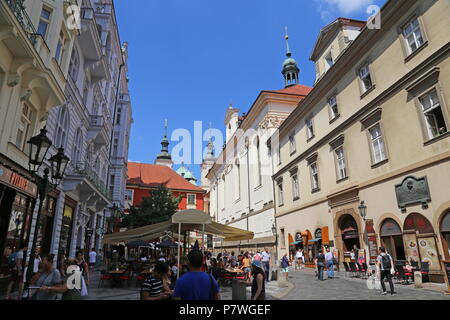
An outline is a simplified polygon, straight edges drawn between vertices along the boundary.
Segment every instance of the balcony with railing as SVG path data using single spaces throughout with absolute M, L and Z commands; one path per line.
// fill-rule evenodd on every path
M 107 124 L 104 116 L 98 115 L 90 115 L 90 125 L 88 129 L 88 137 L 87 135 L 88 142 L 93 142 L 95 147 L 94 151 L 98 151 L 101 147 L 110 144 L 110 136 L 111 128 Z
M 99 177 L 97 173 L 91 166 L 88 162 L 77 162 L 74 166 L 72 172 L 79 175 L 84 176 L 89 182 L 93 184 L 102 195 L 107 198 L 110 199 L 109 193 L 106 185 L 103 181 L 103 179 Z

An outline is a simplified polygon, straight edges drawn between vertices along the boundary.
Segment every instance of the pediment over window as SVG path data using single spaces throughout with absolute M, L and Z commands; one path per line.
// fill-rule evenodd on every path
M 432 86 L 438 82 L 439 78 L 440 68 L 435 66 L 428 71 L 423 75 L 414 81 L 409 85 L 406 88 L 406 90 L 410 96 L 414 97 L 418 95 Z
M 363 131 L 369 128 L 381 120 L 382 109 L 380 106 L 373 111 L 361 120 L 362 127 L 361 131 Z

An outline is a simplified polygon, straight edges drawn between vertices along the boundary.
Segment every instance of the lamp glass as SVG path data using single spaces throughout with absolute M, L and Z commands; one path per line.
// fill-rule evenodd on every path
M 37 172 L 39 168 L 42 164 L 49 149 L 52 144 L 51 140 L 47 136 L 47 131 L 45 127 L 40 131 L 40 134 L 31 138 L 27 143 L 30 145 L 29 150 L 29 170 L 33 173 Z
M 64 148 L 62 147 L 58 149 L 58 153 L 52 157 L 51 157 L 50 161 L 51 167 L 51 176 L 55 185 L 58 185 L 61 180 L 63 179 L 67 165 L 70 160 L 64 153 Z

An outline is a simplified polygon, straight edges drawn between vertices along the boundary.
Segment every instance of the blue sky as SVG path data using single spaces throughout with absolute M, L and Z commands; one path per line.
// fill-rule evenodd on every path
M 115 0 L 121 40 L 129 42 L 129 74 L 134 123 L 132 129 L 129 160 L 152 163 L 161 148 L 160 143 L 164 130 L 164 118 L 169 120 L 169 138 L 173 129 L 182 128 L 193 131 L 195 121 L 203 121 L 205 131 L 211 121 L 213 128 L 224 129 L 223 121 L 226 110 L 230 103 L 246 113 L 261 90 L 277 90 L 284 86 L 280 68 L 285 57 L 284 27 L 288 25 L 291 50 L 300 67 L 300 84 L 312 86 L 314 79 L 314 64 L 308 59 L 320 29 L 339 16 L 367 20 L 367 7 L 371 4 L 383 5 L 387 0 L 164 0 Z M 199 177 L 199 165 L 191 165 L 190 169 Z M 172 142 L 170 148 L 177 143 Z

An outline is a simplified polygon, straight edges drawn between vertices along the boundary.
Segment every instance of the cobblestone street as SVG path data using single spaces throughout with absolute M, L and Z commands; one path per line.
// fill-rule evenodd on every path
M 430 290 L 425 288 L 421 289 L 415 289 L 413 285 L 408 285 L 394 284 L 397 294 L 392 297 L 389 293 L 385 296 L 381 295 L 380 290 L 369 290 L 366 285 L 366 280 L 354 279 L 346 277 L 344 272 L 337 273 L 335 278 L 321 282 L 315 278 L 314 271 L 307 269 L 290 272 L 289 281 L 295 286 L 289 293 L 282 298 L 282 300 L 450 300 L 450 295 L 446 295 L 440 292 Z M 440 288 L 445 286 L 442 286 L 433 284 L 434 287 Z M 323 277 L 326 279 L 326 272 Z M 389 288 L 388 284 L 385 285 Z

